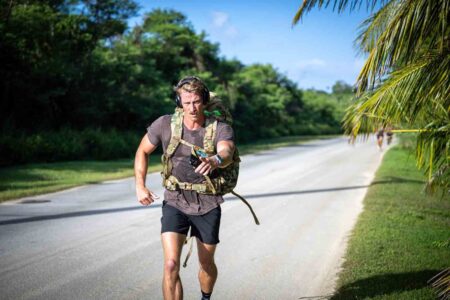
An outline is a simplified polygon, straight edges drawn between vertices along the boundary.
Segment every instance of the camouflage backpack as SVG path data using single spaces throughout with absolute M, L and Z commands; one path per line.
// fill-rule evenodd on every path
M 204 113 L 206 117 L 206 121 L 205 128 L 206 130 L 203 142 L 203 148 L 192 144 L 182 139 L 183 117 L 183 109 L 177 107 L 171 119 L 171 138 L 166 150 L 162 157 L 163 170 L 161 174 L 163 178 L 163 186 L 169 190 L 176 190 L 180 189 L 189 190 L 194 190 L 201 194 L 223 195 L 230 193 L 242 200 L 249 208 L 254 218 L 255 223 L 259 225 L 259 221 L 250 205 L 244 198 L 233 191 L 238 181 L 240 159 L 238 149 L 234 149 L 233 162 L 226 167 L 217 169 L 218 176 L 211 179 L 209 175 L 204 175 L 205 179 L 204 183 L 198 183 L 180 182 L 176 177 L 172 175 L 172 163 L 171 158 L 180 144 L 190 147 L 192 155 L 197 156 L 211 156 L 216 154 L 214 143 L 218 121 L 227 122 L 230 126 L 232 123 L 232 117 L 225 105 L 220 100 L 212 99 L 206 106 Z

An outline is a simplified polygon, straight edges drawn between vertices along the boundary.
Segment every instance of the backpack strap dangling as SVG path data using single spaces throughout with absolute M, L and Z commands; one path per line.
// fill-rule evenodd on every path
M 249 202 L 244 198 L 243 197 L 232 190 L 230 193 L 234 195 L 240 199 L 244 204 L 246 204 L 252 214 L 253 217 L 256 224 L 256 225 L 260 225 L 259 219 L 257 218 L 256 214 L 253 209 Z
M 187 237 L 184 243 L 184 245 L 187 245 L 189 242 L 189 249 L 184 261 L 183 266 L 185 268 L 187 267 L 187 263 L 192 253 L 193 243 L 193 236 L 191 235 L 188 237 Z

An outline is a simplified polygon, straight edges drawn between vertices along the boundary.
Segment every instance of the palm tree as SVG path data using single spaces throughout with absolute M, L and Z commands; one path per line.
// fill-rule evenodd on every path
M 372 12 L 371 16 L 361 24 L 359 34 L 355 42 L 362 53 L 368 56 L 357 79 L 355 103 L 349 107 L 343 121 L 343 126 L 348 134 L 368 134 L 380 125 L 395 124 L 402 127 L 421 129 L 417 135 L 416 154 L 418 166 L 426 171 L 429 176 L 428 187 L 433 188 L 437 185 L 444 187 L 445 194 L 450 192 L 450 57 L 450 29 L 448 25 L 450 18 L 450 0 L 327 0 L 304 0 L 293 20 L 293 25 L 297 24 L 304 14 L 314 7 L 322 8 L 331 5 L 340 13 L 347 9 L 354 10 L 364 6 Z

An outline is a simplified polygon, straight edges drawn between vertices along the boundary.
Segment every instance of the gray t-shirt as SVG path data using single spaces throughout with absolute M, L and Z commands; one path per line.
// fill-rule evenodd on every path
M 172 191 L 166 190 L 164 194 L 164 198 L 167 204 L 177 208 L 183 212 L 190 215 L 202 215 L 217 207 L 224 202 L 223 197 L 219 195 L 211 195 L 199 194 L 194 191 L 188 191 L 184 190 L 178 191 Z M 204 176 L 194 172 L 194 167 L 190 164 L 191 148 L 180 143 L 171 159 L 173 164 L 172 174 L 181 182 L 200 183 L 204 181 Z M 162 145 L 164 153 L 170 141 L 171 135 L 171 129 L 170 125 L 171 119 L 171 115 L 164 115 L 153 122 L 147 129 L 147 135 L 151 143 L 156 146 Z M 206 129 L 202 127 L 196 130 L 189 130 L 183 125 L 182 139 L 192 144 L 203 147 L 203 141 Z M 216 148 L 219 141 L 230 140 L 234 140 L 234 136 L 232 128 L 227 124 L 222 122 L 218 122 L 214 144 Z M 210 176 L 214 177 L 214 173 Z

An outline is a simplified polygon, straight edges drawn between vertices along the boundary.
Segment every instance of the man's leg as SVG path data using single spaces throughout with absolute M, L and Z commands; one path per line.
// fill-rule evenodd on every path
M 216 281 L 218 273 L 216 265 L 215 266 L 214 256 L 216 245 L 202 243 L 197 237 L 197 244 L 199 260 L 200 268 L 198 276 L 200 283 L 201 291 L 208 294 L 212 293 L 214 285 Z
M 161 234 L 162 243 L 164 254 L 164 266 L 163 289 L 163 295 L 165 300 L 178 300 L 183 298 L 183 291 L 181 281 L 179 276 L 180 264 L 180 258 L 183 244 L 186 238 L 186 235 L 181 234 L 173 232 L 165 232 Z
M 382 148 L 383 141 L 383 137 L 381 136 L 380 135 L 377 139 L 377 144 L 379 149 L 381 150 Z

